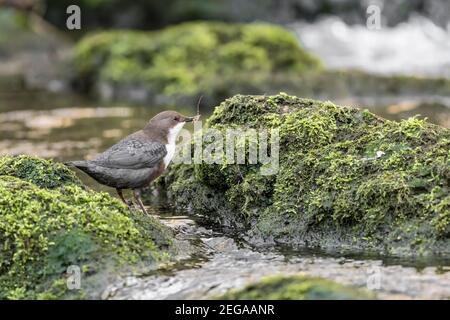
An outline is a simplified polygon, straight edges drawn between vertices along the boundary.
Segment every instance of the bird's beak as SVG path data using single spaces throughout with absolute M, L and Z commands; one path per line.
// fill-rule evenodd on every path
M 190 122 L 194 121 L 194 117 L 185 117 L 184 121 L 185 119 L 185 122 Z

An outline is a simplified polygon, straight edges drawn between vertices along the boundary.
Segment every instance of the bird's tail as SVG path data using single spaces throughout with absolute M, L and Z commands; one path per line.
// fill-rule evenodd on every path
M 87 167 L 88 166 L 88 162 L 83 160 L 79 160 L 81 161 L 72 161 L 64 162 L 65 165 L 68 166 L 76 167 L 80 169 L 83 169 Z

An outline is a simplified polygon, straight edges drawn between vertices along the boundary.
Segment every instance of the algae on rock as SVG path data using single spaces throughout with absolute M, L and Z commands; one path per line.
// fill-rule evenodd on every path
M 351 300 L 374 299 L 375 295 L 364 290 L 342 285 L 329 280 L 301 275 L 292 275 L 290 276 L 272 276 L 263 278 L 261 281 L 251 284 L 240 290 L 231 290 L 218 298 L 220 299 L 229 300 Z
M 325 248 L 346 248 L 372 250 L 389 254 L 412 255 L 450 254 L 450 130 L 429 123 L 416 117 L 398 122 L 383 119 L 365 110 L 279 94 L 274 96 L 250 96 L 238 95 L 228 99 L 218 106 L 207 122 L 207 127 L 223 130 L 228 127 L 257 128 L 279 128 L 280 136 L 279 173 L 264 177 L 259 173 L 260 164 L 227 165 L 211 164 L 176 165 L 158 181 L 177 205 L 202 213 L 208 218 L 221 224 L 244 227 L 253 240 L 273 241 L 290 244 L 317 246 Z
M 153 218 L 131 211 L 118 200 L 106 193 L 99 193 L 85 188 L 70 169 L 59 163 L 28 156 L 8 157 L 0 157 L 0 298 L 21 299 L 26 298 L 99 297 L 94 287 L 101 285 L 95 276 L 142 263 L 152 263 L 166 256 L 165 250 L 171 246 L 171 233 Z M 82 272 L 81 290 L 71 291 L 67 289 L 65 275 L 67 268 L 72 265 L 78 266 Z

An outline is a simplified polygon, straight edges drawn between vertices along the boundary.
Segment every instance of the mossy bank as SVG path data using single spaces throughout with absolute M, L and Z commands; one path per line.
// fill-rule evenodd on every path
M 203 214 L 206 218 L 226 226 L 246 231 L 249 238 L 255 242 L 318 246 L 323 248 L 354 249 L 402 255 L 417 255 L 450 254 L 450 130 L 429 123 L 416 117 L 398 122 L 385 120 L 365 110 L 281 94 L 273 96 L 234 96 L 220 104 L 206 123 L 206 127 L 223 131 L 227 128 L 279 128 L 279 171 L 272 175 L 261 175 L 261 164 L 244 164 L 225 164 L 225 157 L 218 156 L 217 164 L 183 164 L 174 166 L 156 185 L 164 189 L 175 204 Z M 204 141 L 204 151 L 209 143 Z
M 79 90 L 88 92 L 105 100 L 114 100 L 155 105 L 195 105 L 200 95 L 204 97 L 202 101 L 206 105 L 214 105 L 235 94 L 274 94 L 281 91 L 297 95 L 343 99 L 356 96 L 377 101 L 380 97 L 390 100 L 401 96 L 430 98 L 450 95 L 450 81 L 446 79 L 426 79 L 407 76 L 380 76 L 357 71 L 337 71 L 325 70 L 319 59 L 306 51 L 290 30 L 274 25 L 262 23 L 240 24 L 213 22 L 189 22 L 150 32 L 128 30 L 99 32 L 88 34 L 77 43 L 74 52 L 73 65 L 75 87 Z
M 246 91 L 253 91 L 264 86 L 265 82 L 277 75 L 301 74 L 311 70 L 320 69 L 320 62 L 300 47 L 293 33 L 278 26 L 260 23 L 248 24 L 231 24 L 216 22 L 193 22 L 177 25 L 155 32 L 129 31 L 110 31 L 91 34 L 82 39 L 76 46 L 74 63 L 78 81 L 84 89 L 96 92 L 105 98 L 110 99 L 143 101 L 155 103 L 177 102 L 192 98 L 196 100 L 201 93 L 216 100 L 230 96 L 230 86 Z
M 28 156 L 10 157 L 0 157 L 0 299 L 69 298 L 99 298 L 100 291 L 108 283 L 106 279 L 124 268 L 136 267 L 140 264 L 148 266 L 157 261 L 165 258 L 172 242 L 171 233 L 154 219 L 139 212 L 132 212 L 118 200 L 105 193 L 100 193 L 89 190 L 78 180 L 73 172 L 63 165 L 54 162 Z M 67 268 L 73 265 L 81 271 L 80 290 L 69 290 L 66 281 L 75 274 L 67 273 Z
M 217 298 L 227 300 L 349 300 L 374 299 L 376 295 L 364 290 L 342 285 L 329 280 L 301 275 L 292 275 L 290 276 L 272 276 L 261 279 L 261 281 L 251 284 L 239 290 L 232 290 Z

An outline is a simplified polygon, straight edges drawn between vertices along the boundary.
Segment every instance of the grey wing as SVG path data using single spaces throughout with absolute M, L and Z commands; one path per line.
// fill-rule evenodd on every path
M 135 139 L 130 139 L 126 140 L 123 140 L 110 148 L 93 160 L 95 162 L 104 167 L 115 168 L 135 169 L 148 168 L 153 166 L 166 156 L 167 151 L 164 145 L 158 142 L 145 142 Z

